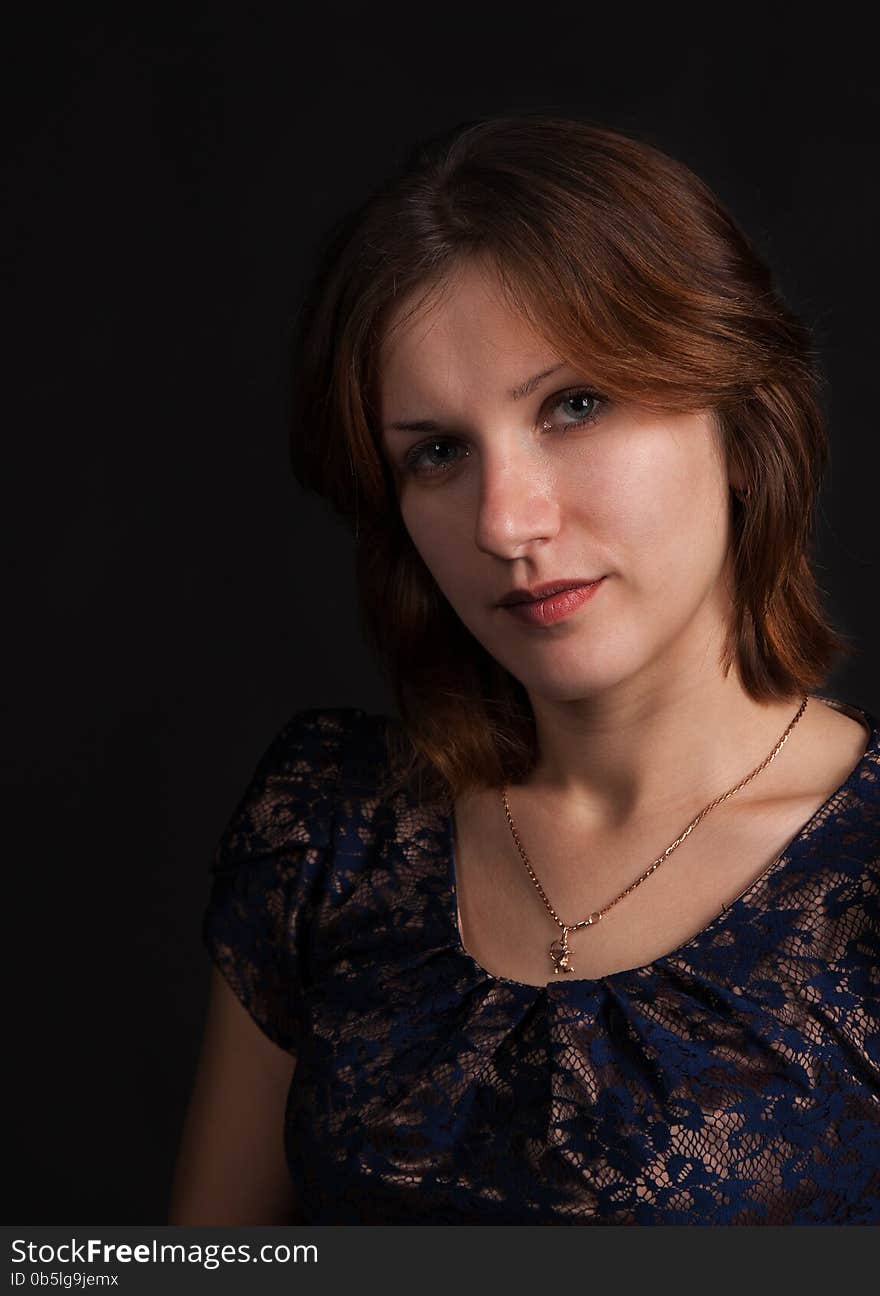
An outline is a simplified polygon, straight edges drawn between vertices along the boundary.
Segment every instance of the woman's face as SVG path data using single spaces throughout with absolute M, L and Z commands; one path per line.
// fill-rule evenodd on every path
M 402 517 L 413 543 L 453 609 L 478 641 L 534 696 L 560 701 L 587 697 L 639 678 L 649 687 L 694 679 L 694 668 L 715 667 L 729 608 L 729 493 L 720 440 L 709 414 L 655 414 L 633 404 L 609 404 L 597 399 L 590 373 L 569 367 L 504 301 L 494 279 L 473 263 L 459 270 L 445 295 L 387 338 L 382 356 L 380 394 L 383 449 L 397 476 Z M 590 599 L 551 626 L 526 624 L 497 603 L 508 590 L 560 580 L 593 580 L 605 577 Z M 512 390 L 555 366 L 560 366 L 515 398 Z M 436 426 L 407 431 L 391 425 L 428 421 Z

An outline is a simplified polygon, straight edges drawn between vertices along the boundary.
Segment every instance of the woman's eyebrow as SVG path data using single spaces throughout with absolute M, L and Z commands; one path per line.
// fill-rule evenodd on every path
M 564 363 L 561 362 L 533 376 L 518 386 L 510 390 L 508 394 L 512 400 L 517 400 L 529 394 L 542 381 L 564 367 Z
M 508 391 L 509 398 L 515 401 L 527 396 L 543 381 L 565 366 L 563 361 L 534 375 Z M 387 430 L 398 430 L 418 433 L 429 432 L 437 432 L 442 430 L 441 425 L 433 420 L 418 420 L 416 421 L 396 421 L 387 425 Z

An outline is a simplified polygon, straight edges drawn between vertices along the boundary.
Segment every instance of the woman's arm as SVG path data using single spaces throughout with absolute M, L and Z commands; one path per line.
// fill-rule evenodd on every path
M 272 1042 L 253 1021 L 216 966 L 212 966 L 210 994 L 199 1060 L 181 1138 L 168 1211 L 169 1225 L 261 1225 L 297 1223 L 297 1203 L 284 1158 L 283 1125 L 287 1094 L 295 1066 L 295 1058 Z

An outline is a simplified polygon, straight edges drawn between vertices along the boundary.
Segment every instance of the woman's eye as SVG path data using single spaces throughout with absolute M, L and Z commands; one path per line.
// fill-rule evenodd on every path
M 595 422 L 606 402 L 603 397 L 589 390 L 578 390 L 553 399 L 550 408 L 563 408 L 565 413 L 574 414 L 568 423 L 576 425 Z M 549 426 L 545 420 L 543 426 Z M 565 411 L 566 406 L 570 407 Z
M 608 403 L 607 399 L 592 391 L 584 388 L 551 397 L 544 408 L 550 411 L 563 409 L 563 417 L 559 419 L 549 418 L 542 415 L 540 425 L 543 430 L 558 426 L 564 429 L 595 423 Z M 449 472 L 457 466 L 460 458 L 453 453 L 459 449 L 464 449 L 466 458 L 467 449 L 454 440 L 447 438 L 435 438 L 420 443 L 410 449 L 403 461 L 403 469 L 406 474 L 424 477 L 435 477 Z M 441 460 L 432 462 L 428 457 L 438 449 L 441 453 Z M 453 455 L 444 458 L 445 451 L 452 451 Z
M 405 457 L 403 462 L 404 470 L 412 475 L 435 475 L 446 471 L 455 466 L 456 460 L 425 465 L 422 460 L 431 452 L 438 448 L 457 448 L 457 443 L 449 440 L 441 438 L 422 443 L 412 448 Z

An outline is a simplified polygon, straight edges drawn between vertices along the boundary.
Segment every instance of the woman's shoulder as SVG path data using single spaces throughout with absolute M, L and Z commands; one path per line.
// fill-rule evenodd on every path
M 383 729 L 389 718 L 381 714 L 369 712 L 359 707 L 348 705 L 324 705 L 299 709 L 292 713 L 280 726 L 266 751 L 266 756 L 274 755 L 281 764 L 307 756 L 320 763 L 337 760 L 349 737 L 361 737 Z
M 880 721 L 872 710 L 825 695 L 815 695 L 817 701 L 825 704 L 820 710 L 822 728 L 818 732 L 815 747 L 819 772 L 831 775 L 831 786 L 838 788 L 834 800 L 835 808 L 853 813 L 862 812 L 875 822 L 880 811 Z
M 284 720 L 266 745 L 227 824 L 214 860 L 219 868 L 290 845 L 330 846 L 339 798 L 360 789 L 366 794 L 374 783 L 385 752 L 385 735 L 391 717 L 354 706 L 326 705 L 298 709 Z

